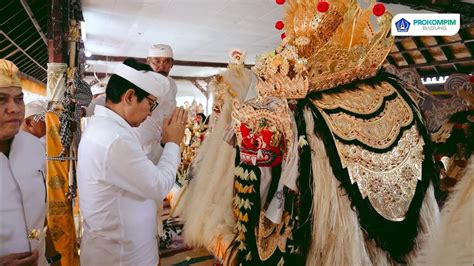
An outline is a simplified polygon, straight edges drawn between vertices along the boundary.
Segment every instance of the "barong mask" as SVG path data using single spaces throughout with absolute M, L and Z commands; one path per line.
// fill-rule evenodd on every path
M 234 129 L 237 136 L 237 142 L 240 147 L 240 161 L 248 165 L 267 167 L 273 167 L 279 165 L 283 160 L 287 150 L 292 145 L 293 135 L 291 124 L 291 119 L 287 101 L 275 98 L 267 98 L 264 102 L 251 101 L 247 103 L 241 103 L 238 101 L 234 101 L 234 112 L 231 114 L 235 122 Z

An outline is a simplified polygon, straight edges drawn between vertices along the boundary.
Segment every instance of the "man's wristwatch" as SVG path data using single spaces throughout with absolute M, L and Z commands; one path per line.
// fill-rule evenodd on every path
M 46 257 L 47 262 L 50 264 L 51 264 L 60 260 L 62 257 L 61 253 L 57 252 L 59 253 L 57 253 L 54 255 L 50 257 Z

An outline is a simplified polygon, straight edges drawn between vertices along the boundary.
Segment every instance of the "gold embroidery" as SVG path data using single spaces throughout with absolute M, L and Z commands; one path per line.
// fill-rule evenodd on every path
M 48 182 L 48 186 L 52 189 L 62 189 L 66 182 L 65 177 L 59 176 L 52 176 Z
M 52 216 L 58 216 L 67 215 L 71 213 L 72 213 L 72 209 L 71 205 L 61 201 L 52 201 L 48 203 L 49 215 Z
M 367 84 L 357 84 L 357 88 L 341 93 L 330 93 L 322 94 L 321 99 L 314 100 L 314 104 L 322 109 L 331 110 L 337 109 L 339 108 L 353 113 L 366 115 L 371 114 L 380 109 L 383 104 L 384 98 L 395 93 L 395 89 L 387 82 L 382 82 L 382 83 L 373 87 Z
M 299 57 L 294 46 L 290 46 L 280 47 L 277 48 L 278 53 L 268 53 L 258 57 L 255 65 L 252 69 L 258 77 L 256 88 L 259 98 L 274 97 L 286 99 L 294 99 L 305 98 L 309 89 L 309 85 L 308 74 L 305 66 L 307 62 L 306 60 Z
M 399 165 L 406 160 L 412 150 L 419 145 L 423 145 L 421 138 L 414 125 L 408 130 L 406 130 L 396 146 L 390 151 L 383 153 L 377 153 L 366 150 L 359 146 L 346 144 L 336 139 L 336 145 L 342 161 L 343 163 L 343 167 L 354 164 L 359 164 L 365 168 L 375 172 L 388 171 Z
M 308 58 L 312 56 L 331 39 L 331 37 L 335 34 L 336 30 L 343 21 L 343 18 L 349 7 L 349 4 L 347 0 L 341 1 L 335 1 L 331 2 L 329 10 L 323 13 L 317 11 L 316 7 L 317 1 L 311 0 L 298 0 L 292 1 L 288 1 L 288 5 L 284 19 L 286 37 L 284 41 L 290 45 L 297 47 L 299 55 L 305 58 Z
M 378 149 L 385 149 L 391 146 L 396 140 L 402 127 L 408 126 L 413 120 L 413 115 L 412 111 L 406 102 L 400 97 L 394 99 L 386 102 L 385 108 L 381 114 L 369 119 L 358 118 L 342 112 L 331 114 L 329 114 L 323 111 L 322 114 L 333 133 L 342 139 L 348 141 L 357 140 L 366 145 Z
M 355 16 L 346 16 L 334 35 L 329 42 L 313 55 L 312 60 L 308 60 L 308 67 L 310 75 L 310 88 L 314 91 L 320 91 L 333 88 L 337 86 L 347 84 L 357 79 L 362 80 L 366 79 L 375 75 L 385 59 L 392 47 L 394 42 L 394 37 L 390 35 L 390 24 L 393 16 L 387 12 L 383 15 L 377 18 L 379 32 L 374 34 L 373 29 L 370 23 L 371 12 L 370 8 L 363 10 L 357 5 L 357 1 L 350 1 L 354 4 L 350 8 L 349 12 L 354 12 Z
M 418 180 L 421 180 L 423 156 L 423 147 L 424 143 L 420 135 L 415 126 L 412 126 L 409 130 L 405 131 L 397 146 L 390 151 L 383 153 L 376 153 L 368 151 L 359 146 L 353 145 L 347 145 L 337 140 L 336 144 L 343 166 L 347 168 L 352 184 L 356 183 L 363 198 L 368 198 L 372 206 L 380 215 L 389 220 L 394 221 L 400 221 L 404 220 L 409 207 L 415 192 Z
M 260 260 L 265 261 L 271 257 L 274 253 L 278 247 L 281 252 L 285 252 L 287 239 L 291 237 L 291 233 L 292 227 L 289 226 L 290 218 L 289 213 L 284 213 L 282 218 L 282 222 L 278 225 L 273 223 L 265 217 L 265 213 L 261 210 L 260 214 L 258 227 L 255 228 L 256 232 L 257 249 L 258 251 Z
M 397 94 L 394 99 L 386 100 L 382 111 L 378 113 L 384 102 L 384 98 L 398 92 L 389 84 L 383 81 L 380 85 L 371 86 L 358 84 L 356 89 L 348 90 L 337 93 L 328 93 L 313 101 L 316 107 L 320 110 L 334 137 L 337 150 L 343 167 L 347 168 L 352 185 L 356 183 L 363 198 L 367 198 L 374 209 L 386 219 L 393 221 L 400 221 L 404 220 L 415 192 L 418 180 L 421 180 L 424 142 L 415 125 L 404 131 L 400 139 L 392 149 L 384 152 L 370 151 L 357 144 L 349 144 L 345 142 L 356 140 L 376 150 L 383 150 L 393 145 L 398 138 L 403 128 L 413 123 L 414 115 L 410 107 L 402 97 Z M 340 109 L 365 116 L 363 119 L 342 111 L 334 113 L 326 111 Z M 376 112 L 378 114 L 367 117 Z
M 51 234 L 51 238 L 52 236 L 53 241 L 57 241 L 58 240 L 63 236 L 66 234 L 62 229 L 63 228 L 56 226 L 52 226 L 54 227 L 50 228 Z
M 291 78 L 286 75 L 274 75 L 271 80 L 265 81 L 259 79 L 257 83 L 256 87 L 259 97 L 265 98 L 266 97 L 273 97 L 293 99 L 298 99 L 305 98 L 309 87 L 309 82 L 306 76 L 298 75 L 293 78 Z
M 286 36 L 274 52 L 268 53 L 258 58 L 253 70 L 259 78 L 257 86 L 258 97 L 263 98 L 271 96 L 289 99 L 295 99 L 304 98 L 308 91 L 321 91 L 330 89 L 340 85 L 347 84 L 357 79 L 362 80 L 376 75 L 393 45 L 395 36 L 390 35 L 392 15 L 386 12 L 374 20 L 372 9 L 375 1 L 367 8 L 363 8 L 354 0 L 332 0 L 327 12 L 319 12 L 314 8 L 319 2 L 315 0 L 289 0 L 284 17 L 285 31 Z

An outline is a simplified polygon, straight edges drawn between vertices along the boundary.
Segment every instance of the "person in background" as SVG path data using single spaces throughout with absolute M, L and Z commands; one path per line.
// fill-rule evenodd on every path
M 46 265 L 50 262 L 57 266 L 62 255 L 57 253 L 48 233 L 49 238 L 45 240 L 46 195 L 44 179 L 45 165 L 45 154 L 44 147 L 38 138 L 24 131 L 20 131 L 20 127 L 25 116 L 25 108 L 20 80 L 17 75 L 19 69 L 9 60 L 0 59 L 0 187 L 0 265 Z
M 162 155 L 157 165 L 149 160 L 132 128 L 139 127 L 158 105 L 159 99 L 169 91 L 169 79 L 153 71 L 148 65 L 139 63 L 132 59 L 128 59 L 118 66 L 109 81 L 106 90 L 106 106 L 97 106 L 88 126 L 83 133 L 78 152 L 78 186 L 80 193 L 80 207 L 84 220 L 84 232 L 81 245 L 81 265 L 133 265 L 156 266 L 159 260 L 157 234 L 160 229 L 157 225 L 156 209 L 162 205 L 163 200 L 174 184 L 178 166 L 181 160 L 179 145 L 183 138 L 187 114 L 183 108 L 176 108 L 171 117 L 164 120 L 162 142 L 165 143 Z
M 98 105 L 104 106 L 106 97 L 105 95 L 107 83 L 101 81 L 96 84 L 95 84 L 91 87 L 91 91 L 93 96 L 92 100 L 88 106 L 84 108 L 83 116 L 85 117 L 89 117 L 93 115 L 94 113 L 95 106 Z
M 91 87 L 91 91 L 94 99 L 101 97 L 105 97 L 106 89 L 106 85 L 108 84 L 101 81 L 95 84 Z
M 95 107 L 98 105 L 103 106 L 105 105 L 106 98 L 106 94 L 105 96 L 107 82 L 104 82 L 102 79 L 101 81 L 91 87 L 91 91 L 93 96 L 93 98 L 89 105 L 86 107 L 82 107 L 81 130 L 84 131 L 87 126 L 91 116 L 94 114 Z
M 165 117 L 169 117 L 176 107 L 176 103 L 177 87 L 176 83 L 169 75 L 174 63 L 172 48 L 168 45 L 162 44 L 158 44 L 150 46 L 148 55 L 147 62 L 154 71 L 168 78 L 170 85 L 170 90 L 159 99 L 159 105 L 147 120 L 136 129 L 136 133 L 149 159 L 151 159 L 155 164 L 158 163 L 160 157 L 163 150 L 161 141 L 162 135 L 162 127 Z
M 23 122 L 20 129 L 35 136 L 40 139 L 43 144 L 45 144 L 46 124 L 42 115 L 46 112 L 47 106 L 47 102 L 40 100 L 35 100 L 25 105 L 25 114 Z

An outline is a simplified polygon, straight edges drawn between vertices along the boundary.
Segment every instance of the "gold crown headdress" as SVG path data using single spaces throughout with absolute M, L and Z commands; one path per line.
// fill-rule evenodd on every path
M 329 41 L 343 21 L 343 16 L 348 10 L 350 1 L 346 0 L 338 1 L 331 1 L 329 5 L 329 9 L 324 12 L 319 12 L 316 7 L 319 1 L 311 0 L 290 0 L 285 11 L 285 16 L 283 20 L 285 31 L 285 37 L 282 43 L 296 47 L 299 56 L 306 59 L 310 58 L 323 46 Z
M 284 19 L 285 37 L 281 44 L 274 53 L 265 55 L 257 61 L 254 70 L 260 79 L 257 85 L 259 97 L 267 97 L 271 96 L 290 99 L 304 98 L 309 91 L 322 91 L 346 84 L 358 79 L 364 79 L 375 75 L 379 69 L 393 45 L 394 37 L 390 35 L 390 24 L 392 16 L 386 12 L 382 4 L 377 4 L 372 0 L 369 8 L 363 10 L 356 0 L 329 0 L 325 2 L 327 10 L 321 11 L 316 9 L 322 3 L 317 0 L 289 0 Z M 377 16 L 378 30 L 375 34 L 371 21 L 373 14 Z
M 258 58 L 256 63 L 252 70 L 255 72 L 259 79 L 256 86 L 257 93 L 260 98 L 271 97 L 295 99 L 306 97 L 309 87 L 308 73 L 305 66 L 306 61 L 298 56 L 296 49 L 292 46 L 280 46 L 276 52 L 266 54 L 263 56 Z
M 342 85 L 347 84 L 357 79 L 365 79 L 374 76 L 380 68 L 385 59 L 392 47 L 394 42 L 394 38 L 390 33 L 392 15 L 385 11 L 382 4 L 375 4 L 372 0 L 372 5 L 366 9 L 362 9 L 355 0 L 351 0 L 349 8 L 344 16 L 344 20 L 340 25 L 331 39 L 308 60 L 308 67 L 310 74 L 310 86 L 312 91 L 320 91 L 333 88 Z M 375 34 L 374 29 L 371 23 L 372 13 L 376 13 L 378 26 L 378 30 Z

